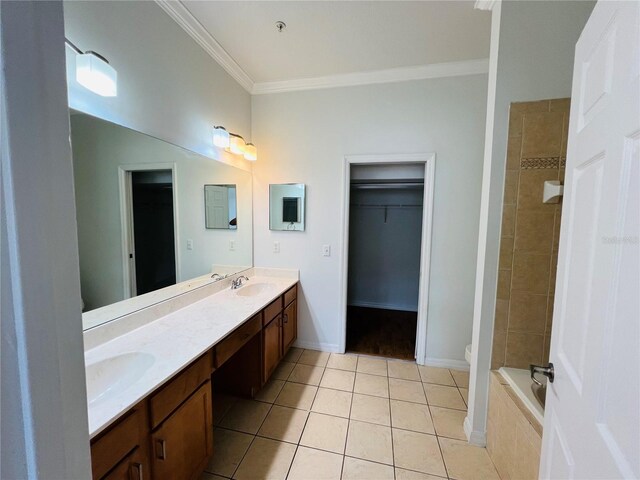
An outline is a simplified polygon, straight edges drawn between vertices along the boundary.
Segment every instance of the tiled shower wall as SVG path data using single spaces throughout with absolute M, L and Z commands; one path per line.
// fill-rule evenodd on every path
M 510 108 L 509 129 L 500 251 L 498 285 L 492 357 L 492 369 L 505 366 L 527 369 L 530 363 L 541 364 L 548 362 L 554 296 L 561 208 L 562 203 L 546 204 L 542 202 L 544 180 L 563 180 L 565 162 L 570 99 L 555 99 L 535 102 L 512 103 Z

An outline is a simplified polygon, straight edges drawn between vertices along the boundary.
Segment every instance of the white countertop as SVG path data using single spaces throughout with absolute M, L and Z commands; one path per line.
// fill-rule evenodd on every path
M 298 279 L 297 271 L 290 271 L 289 275 L 270 276 L 268 270 L 261 272 L 257 268 L 255 274 L 245 286 L 266 283 L 274 286 L 251 296 L 237 295 L 245 287 L 235 290 L 226 288 L 169 314 L 158 318 L 85 351 L 85 363 L 89 372 L 92 365 L 109 358 L 132 353 L 143 353 L 147 360 L 154 360 L 145 366 L 143 373 L 132 382 L 125 382 L 120 386 L 117 381 L 106 396 L 88 406 L 89 433 L 92 438 L 185 367 L 216 344 L 296 283 Z

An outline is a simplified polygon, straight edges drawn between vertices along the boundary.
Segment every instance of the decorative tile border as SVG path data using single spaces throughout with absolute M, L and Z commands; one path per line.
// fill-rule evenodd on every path
M 520 167 L 524 170 L 539 169 L 550 169 L 559 168 L 560 165 L 564 165 L 564 161 L 559 157 L 549 157 L 527 158 L 522 158 Z

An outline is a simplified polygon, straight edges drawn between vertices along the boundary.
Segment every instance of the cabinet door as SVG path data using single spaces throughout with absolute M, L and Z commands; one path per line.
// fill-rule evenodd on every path
M 282 356 L 282 342 L 280 328 L 281 330 L 282 315 L 278 314 L 263 330 L 263 354 L 264 382 L 266 382 L 276 367 Z
M 171 415 L 152 433 L 153 463 L 153 478 L 179 480 L 189 480 L 199 477 L 213 452 L 212 394 L 209 380 L 197 390 Z
M 111 471 L 102 480 L 142 480 L 150 477 L 148 466 L 145 461 L 140 448 L 137 448 L 124 459 Z
M 283 315 L 283 326 L 282 330 L 283 342 L 283 354 L 284 356 L 297 337 L 297 301 L 293 300 L 285 309 Z

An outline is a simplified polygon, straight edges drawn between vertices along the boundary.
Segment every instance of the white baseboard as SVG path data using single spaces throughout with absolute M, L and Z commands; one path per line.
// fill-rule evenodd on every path
M 464 431 L 469 443 L 476 446 L 482 447 L 486 447 L 486 431 L 473 431 L 469 419 L 469 417 L 465 417 L 463 425 Z
M 349 301 L 348 306 L 371 308 L 386 310 L 404 311 L 413 312 L 417 312 L 418 308 L 417 305 L 403 305 L 383 303 L 372 302 L 362 301 Z
M 467 362 L 463 360 L 449 359 L 444 359 L 438 358 L 428 357 L 424 359 L 424 365 L 437 367 L 444 368 L 448 368 L 456 370 L 469 371 L 470 366 Z
M 340 353 L 339 346 L 336 344 L 325 343 L 319 342 L 312 342 L 297 340 L 294 344 L 295 347 L 333 353 Z

